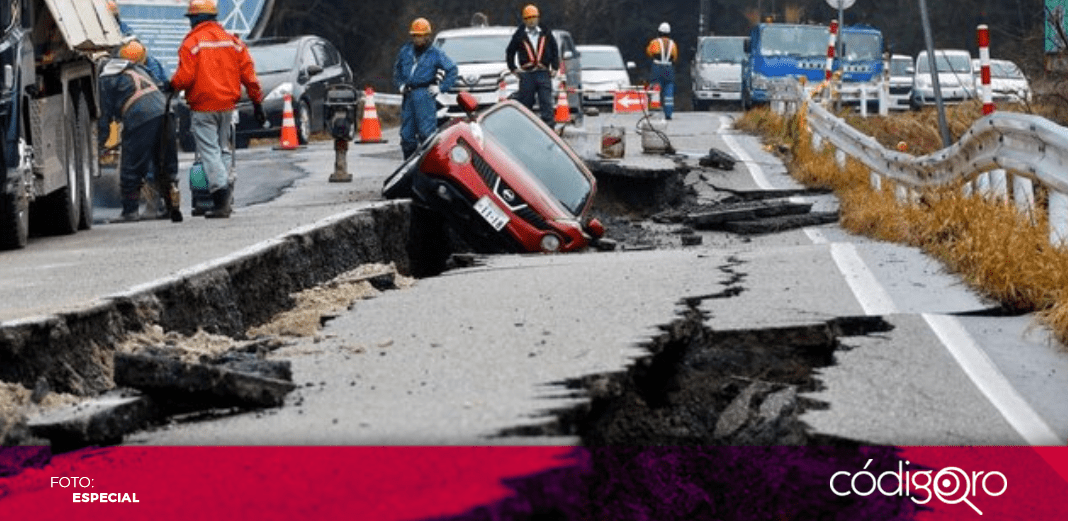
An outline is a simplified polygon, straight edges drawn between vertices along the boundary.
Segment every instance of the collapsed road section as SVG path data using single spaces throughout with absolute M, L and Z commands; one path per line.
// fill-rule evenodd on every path
M 53 315 L 4 323 L 0 333 L 0 380 L 33 388 L 42 377 L 52 390 L 86 396 L 114 387 L 112 359 L 113 348 L 131 331 L 139 331 L 152 324 L 167 330 L 193 334 L 199 329 L 240 338 L 247 329 L 292 306 L 292 294 L 325 281 L 358 265 L 370 262 L 394 262 L 403 273 L 408 267 L 404 246 L 408 231 L 408 204 L 384 203 L 340 214 L 204 265 L 196 266 L 165 279 L 90 303 L 81 309 Z

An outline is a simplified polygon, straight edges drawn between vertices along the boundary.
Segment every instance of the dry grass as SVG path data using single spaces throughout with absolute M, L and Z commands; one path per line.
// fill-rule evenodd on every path
M 892 184 L 884 182 L 881 191 L 870 188 L 868 170 L 856 161 L 848 160 L 844 168 L 839 169 L 830 150 L 816 151 L 810 146 L 811 140 L 800 131 L 799 118 L 780 118 L 764 108 L 748 112 L 739 122 L 738 128 L 761 134 L 778 149 L 789 151 L 787 161 L 791 174 L 806 186 L 832 188 L 841 201 L 841 225 L 852 232 L 877 239 L 915 246 L 941 261 L 973 288 L 1010 310 L 1037 313 L 1038 320 L 1049 327 L 1062 344 L 1068 343 L 1068 250 L 1048 243 L 1048 226 L 1043 217 L 1024 215 L 1010 202 L 979 197 L 964 197 L 959 186 L 927 191 L 907 204 L 900 201 Z M 889 149 L 902 140 L 909 142 L 911 153 L 919 155 L 942 149 L 934 110 L 887 117 L 847 118 L 855 127 L 876 137 Z M 946 113 L 955 137 L 966 130 L 981 112 L 978 107 L 966 104 Z

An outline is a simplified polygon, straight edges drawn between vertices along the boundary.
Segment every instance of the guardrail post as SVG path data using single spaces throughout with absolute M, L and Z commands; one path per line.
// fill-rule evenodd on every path
M 991 194 L 1006 201 L 1008 200 L 1007 179 L 1005 170 L 999 169 L 997 170 L 993 170 L 990 172 Z
M 878 192 L 882 190 L 881 179 L 882 179 L 880 175 L 874 171 L 869 172 L 870 185 L 873 190 Z
M 861 85 L 859 89 L 860 105 L 860 110 L 861 116 L 866 118 L 868 115 L 867 99 L 868 97 L 867 89 L 865 85 Z
M 879 116 L 888 116 L 889 112 L 889 84 L 884 77 L 883 81 L 880 82 L 879 93 Z
M 899 203 L 911 204 L 910 190 L 905 186 L 898 183 L 895 188 L 895 196 Z
M 823 137 L 816 132 L 812 132 L 811 145 L 814 151 L 818 152 L 822 151 L 823 145 Z
M 1068 237 L 1068 195 L 1055 191 L 1050 191 L 1049 210 L 1050 243 L 1056 246 L 1063 246 Z
M 990 195 L 990 176 L 989 172 L 983 172 L 977 176 L 974 182 L 975 186 L 974 193 L 982 197 Z
M 1034 215 L 1033 213 L 1035 204 L 1034 197 L 1033 184 L 1031 180 L 1022 176 L 1012 175 L 1013 198 L 1016 205 L 1019 210 L 1033 219 Z
M 840 149 L 836 149 L 834 154 L 836 163 L 840 170 L 845 170 L 847 163 L 847 155 L 844 151 Z

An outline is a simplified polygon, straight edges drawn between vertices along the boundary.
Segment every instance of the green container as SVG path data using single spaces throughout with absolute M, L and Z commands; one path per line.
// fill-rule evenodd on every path
M 200 190 L 207 191 L 209 186 L 204 167 L 200 161 L 196 161 L 192 165 L 189 172 L 190 180 L 190 185 L 193 190 Z

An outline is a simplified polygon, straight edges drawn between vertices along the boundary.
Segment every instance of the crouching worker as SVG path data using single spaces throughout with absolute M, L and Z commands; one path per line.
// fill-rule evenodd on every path
M 168 99 L 160 90 L 147 70 L 137 63 L 144 58 L 136 54 L 144 51 L 144 47 L 127 45 L 120 50 L 118 58 L 111 58 L 104 63 L 100 75 L 101 108 L 100 129 L 100 145 L 103 146 L 108 134 L 107 127 L 113 121 L 122 121 L 121 143 L 123 149 L 120 166 L 120 187 L 122 195 L 122 220 L 135 221 L 140 219 L 139 208 L 142 184 L 152 171 L 172 222 L 180 222 L 182 218 L 178 203 L 177 177 L 178 163 L 173 121 L 167 108 Z

